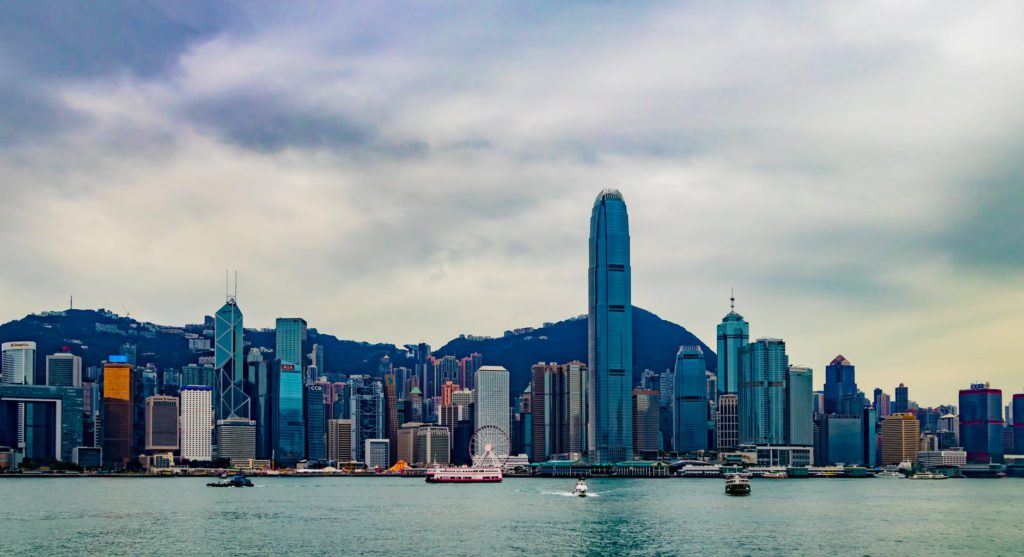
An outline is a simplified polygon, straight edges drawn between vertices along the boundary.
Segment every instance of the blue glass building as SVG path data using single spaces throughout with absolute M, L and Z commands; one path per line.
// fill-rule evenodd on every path
M 275 371 L 272 375 L 271 418 L 271 431 L 273 458 L 279 466 L 292 467 L 305 457 L 305 434 L 303 377 L 299 366 L 293 363 L 277 361 Z
M 865 464 L 863 418 L 859 415 L 846 415 L 830 414 L 822 417 L 822 440 L 823 450 L 819 460 L 819 464 L 831 465 L 835 464 L 860 465 Z
M 688 452 L 708 449 L 708 414 L 706 368 L 703 351 L 700 346 L 681 346 L 677 354 L 675 368 L 675 382 L 674 437 L 673 446 L 676 451 Z
M 632 321 L 630 251 L 627 210 L 622 194 L 617 190 L 605 189 L 597 197 L 593 207 L 590 225 L 588 287 L 588 366 L 590 370 L 589 397 L 588 447 L 590 460 L 595 463 L 610 463 L 624 461 L 633 458 L 632 435 Z
M 306 320 L 300 318 L 277 318 L 275 325 L 275 355 L 278 360 L 294 364 L 302 373 L 305 369 L 306 356 L 305 351 L 308 332 Z
M 311 384 L 306 386 L 305 391 L 306 457 L 309 461 L 326 459 L 324 400 L 324 390 L 322 384 Z
M 1024 394 L 1013 394 L 1011 410 L 1012 416 L 1012 425 L 1014 448 L 1015 454 L 1024 454 Z
M 740 314 L 736 313 L 733 306 L 732 310 L 725 316 L 717 327 L 717 386 L 719 394 L 737 394 L 739 390 L 739 350 L 749 343 L 749 325 Z
M 787 444 L 808 446 L 813 445 L 813 372 L 811 368 L 790 365 L 788 369 L 786 380 L 786 402 L 785 429 L 787 440 Z
M 864 397 L 858 390 L 855 378 L 855 367 L 843 355 L 837 355 L 826 368 L 825 373 L 824 397 L 825 413 L 830 414 L 834 413 L 843 414 L 859 414 L 864 405 Z
M 892 414 L 908 412 L 910 410 L 908 388 L 902 383 L 895 389 L 895 401 L 892 406 L 891 411 Z
M 987 384 L 973 384 L 970 389 L 959 390 L 960 430 L 960 439 L 967 456 L 967 462 L 983 464 L 1003 462 L 1004 454 L 1003 422 L 1002 415 L 1002 393 L 1000 389 L 989 388 Z
M 779 339 L 764 338 L 741 348 L 739 352 L 740 366 L 738 423 L 740 444 L 764 445 L 768 444 L 779 445 L 786 443 L 785 421 L 786 407 L 785 385 L 788 368 L 788 357 L 785 351 L 785 342 Z

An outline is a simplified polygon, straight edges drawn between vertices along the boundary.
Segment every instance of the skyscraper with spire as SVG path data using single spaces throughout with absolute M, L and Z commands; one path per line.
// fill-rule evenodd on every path
M 216 437 L 217 457 L 231 459 L 248 459 L 255 458 L 256 441 L 256 423 L 250 419 L 250 400 L 244 390 L 243 329 L 243 315 L 237 305 L 237 276 L 235 294 L 228 295 L 225 304 L 215 313 L 215 368 L 218 379 L 218 386 L 216 414 L 217 420 Z
M 719 394 L 737 394 L 739 390 L 738 376 L 740 371 L 739 366 L 739 353 L 741 348 L 749 344 L 749 325 L 740 314 L 735 312 L 735 298 L 732 294 L 730 298 L 731 306 L 730 312 L 725 316 L 717 327 L 717 385 Z
M 632 458 L 632 324 L 630 250 L 627 209 L 623 196 L 618 190 L 605 189 L 596 197 L 591 216 L 589 246 L 588 354 L 590 374 L 589 392 L 588 446 L 590 461 L 597 463 L 619 462 Z

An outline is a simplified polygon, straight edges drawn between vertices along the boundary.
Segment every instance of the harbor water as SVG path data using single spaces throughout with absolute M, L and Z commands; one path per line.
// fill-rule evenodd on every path
M 720 555 L 1021 555 L 1024 551 L 1024 479 L 955 479 L 940 481 L 865 479 L 754 480 L 750 497 L 726 497 L 721 479 L 590 479 L 590 497 L 573 497 L 574 479 L 507 479 L 501 484 L 431 485 L 418 478 L 327 478 L 257 477 L 253 488 L 209 489 L 206 478 L 1 478 L 0 488 L 0 545 L 6 555 L 249 555 L 312 554 L 350 555 Z

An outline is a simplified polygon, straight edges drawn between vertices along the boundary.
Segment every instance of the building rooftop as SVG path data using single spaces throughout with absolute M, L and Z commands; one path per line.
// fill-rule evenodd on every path
M 595 204 L 599 203 L 605 199 L 616 199 L 620 200 L 624 202 L 624 197 L 618 189 L 609 188 L 605 188 L 600 192 L 595 200 Z

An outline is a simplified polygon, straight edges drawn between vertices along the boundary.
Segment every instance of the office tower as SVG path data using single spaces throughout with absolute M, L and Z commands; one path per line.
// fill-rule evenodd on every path
M 182 367 L 182 385 L 202 385 L 210 387 L 212 393 L 217 390 L 218 384 L 216 370 L 211 366 L 202 366 L 194 364 L 190 364 Z
M 825 414 L 859 415 L 863 406 L 863 396 L 859 393 L 855 379 L 855 367 L 843 355 L 838 355 L 826 366 L 824 392 Z
M 387 435 L 392 447 L 396 446 L 397 440 L 398 429 L 400 425 L 398 415 L 398 402 L 396 376 L 392 371 L 384 374 L 383 386 L 386 408 L 386 429 Z M 391 456 L 395 457 L 395 452 L 391 452 Z
M 790 365 L 786 377 L 786 401 L 785 430 L 787 444 L 807 446 L 813 445 L 813 369 L 806 367 Z
M 717 327 L 717 359 L 718 389 L 721 394 L 737 394 L 739 390 L 739 384 L 740 366 L 739 351 L 749 343 L 749 325 L 740 314 L 736 313 L 734 307 L 735 298 L 731 297 L 731 310 Z
M 785 382 L 788 364 L 784 341 L 777 339 L 763 338 L 740 349 L 739 404 L 738 419 L 740 444 L 769 445 L 785 444 Z
M 645 369 L 641 375 L 639 388 L 645 390 L 660 390 L 659 379 L 659 375 L 651 369 Z
M 325 432 L 324 400 L 323 385 L 316 383 L 306 385 L 304 405 L 305 409 L 306 443 L 306 460 L 313 461 L 326 459 Z
M 585 363 L 577 361 L 572 361 L 562 367 L 566 385 L 566 441 L 564 447 L 567 453 L 582 453 L 587 450 L 588 392 L 589 371 Z
M 1011 406 L 1012 422 L 1013 438 L 1014 450 L 1016 454 L 1024 454 L 1024 394 L 1019 393 L 1013 395 Z
M 895 413 L 884 418 L 881 425 L 882 447 L 882 465 L 895 465 L 904 462 L 916 462 L 919 445 L 919 423 L 911 413 Z
M 716 435 L 717 401 L 718 396 L 717 379 L 717 373 L 709 370 L 705 371 L 706 383 L 707 410 L 706 408 L 707 423 L 706 440 L 708 448 L 715 448 Z
M 158 393 L 168 396 L 178 396 L 180 389 L 182 385 L 181 380 L 181 372 L 174 368 L 165 368 L 162 373 Z
M 530 443 L 532 461 L 537 462 L 547 460 L 552 454 L 582 453 L 586 449 L 587 367 L 581 362 L 571 362 L 567 364 L 537 364 L 532 367 L 529 408 L 531 436 Z
M 454 356 L 448 355 L 435 361 L 434 366 L 434 381 L 435 389 L 432 396 L 440 396 L 440 387 L 447 382 L 460 383 L 461 368 L 458 360 Z
M 304 372 L 305 349 L 308 333 L 306 320 L 299 318 L 277 318 L 275 326 L 275 357 L 283 362 L 291 363 L 296 366 L 300 373 Z M 311 381 L 303 374 L 305 384 Z
M 328 432 L 327 455 L 327 459 L 338 463 L 351 461 L 352 457 L 352 421 L 349 419 L 332 419 L 328 421 L 327 432 Z
M 69 387 L 15 384 L 0 384 L 0 446 L 9 447 L 15 452 L 21 452 L 23 457 L 39 460 L 60 460 L 71 461 L 74 449 L 83 444 L 83 396 L 81 387 Z
M 36 384 L 35 359 L 36 343 L 29 341 L 3 342 L 0 354 L 1 369 L 0 376 L 3 384 Z
M 738 395 L 734 394 L 721 394 L 718 399 L 717 409 L 716 447 L 721 450 L 732 449 L 738 447 Z
M 416 444 L 414 455 L 417 459 L 416 466 L 437 466 L 450 464 L 451 458 L 451 431 L 447 427 L 427 425 L 416 428 Z
M 864 456 L 864 433 L 861 415 L 826 414 L 820 418 L 821 432 L 821 447 L 819 463 L 827 465 L 843 464 L 852 465 L 861 465 L 866 464 Z
M 945 414 L 939 418 L 938 427 L 939 449 L 944 450 L 961 447 L 959 435 L 959 417 L 954 414 Z
M 369 457 L 364 454 L 367 439 L 382 439 L 386 433 L 385 424 L 385 413 L 383 388 L 380 381 L 373 380 L 370 376 L 361 375 L 350 376 L 351 390 L 351 417 L 353 425 L 353 433 L 352 446 L 354 451 L 352 459 L 356 461 L 365 462 Z
M 257 459 L 270 459 L 272 451 L 270 439 L 270 433 L 272 418 L 270 411 L 270 379 L 268 364 L 259 348 L 250 348 L 246 361 L 246 375 L 244 384 L 245 392 L 250 402 L 250 416 L 255 422 L 255 454 Z
M 673 450 L 674 425 L 675 387 L 675 374 L 671 369 L 667 369 L 659 376 L 659 410 L 661 442 L 661 449 L 667 451 Z
M 125 342 L 127 343 L 122 344 L 120 350 L 120 354 L 126 358 L 126 362 L 133 366 L 133 368 L 138 368 L 137 355 L 137 345 Z
M 67 352 L 62 352 L 46 356 L 46 385 L 55 386 L 67 386 L 80 387 L 82 384 L 82 361 L 80 357 Z
M 1004 450 L 1002 407 L 1002 390 L 990 388 L 988 384 L 971 384 L 969 389 L 959 390 L 960 424 L 960 438 L 967 455 L 967 462 L 983 464 L 1003 462 Z
M 390 454 L 389 441 L 386 439 L 365 439 L 363 448 L 360 452 L 365 455 L 365 465 L 368 470 L 389 468 Z
M 890 396 L 880 388 L 874 388 L 874 396 L 873 400 L 876 411 L 880 419 L 885 417 L 891 414 Z
M 655 390 L 634 389 L 632 397 L 633 448 L 641 459 L 645 458 L 645 454 L 650 455 L 657 454 L 659 447 L 659 398 L 660 392 Z
M 591 374 L 589 379 L 588 446 L 591 461 L 595 463 L 610 463 L 628 460 L 633 456 L 631 399 L 633 354 L 631 290 L 630 247 L 627 210 L 623 197 L 619 191 L 607 188 L 600 193 L 595 201 L 590 222 L 588 297 L 588 368 Z
M 271 436 L 272 458 L 280 467 L 292 467 L 305 458 L 305 433 L 303 377 L 299 364 L 277 360 L 275 364 L 276 369 L 271 375 Z
M 179 399 L 175 397 L 156 395 L 148 397 L 145 401 L 146 410 L 145 423 L 145 450 L 149 453 L 179 451 Z
M 236 417 L 217 420 L 216 433 L 216 454 L 217 458 L 233 461 L 245 461 L 256 458 L 255 452 L 256 442 L 256 425 L 254 421 L 244 418 Z
M 495 447 L 510 447 L 511 434 L 510 436 L 509 373 L 503 366 L 481 366 L 475 374 L 474 407 L 475 427 L 479 435 L 478 439 L 480 447 L 488 443 Z M 479 430 L 488 426 L 493 426 L 498 429 L 500 433 Z
M 878 453 L 877 449 L 878 435 L 877 436 L 878 419 L 876 411 L 873 405 L 868 405 L 863 408 L 862 413 L 862 442 L 864 463 L 868 466 L 878 466 Z
M 895 389 L 895 403 L 893 404 L 891 409 L 893 414 L 900 413 L 907 413 L 910 409 L 908 392 L 908 388 L 902 383 Z
M 396 457 L 396 463 L 399 459 L 410 465 L 415 465 L 417 456 L 416 453 L 418 429 L 423 424 L 419 422 L 408 422 L 401 425 L 398 432 L 398 440 L 395 447 Z
M 187 385 L 182 388 L 180 397 L 181 401 L 180 442 L 181 456 L 184 460 L 205 462 L 212 461 L 212 444 L 213 412 L 212 389 L 207 386 Z
M 406 421 L 412 421 L 419 422 L 423 420 L 423 402 L 421 389 L 417 386 L 413 386 L 410 391 L 408 402 Z
M 483 358 L 482 354 L 474 352 L 461 360 L 462 371 L 462 377 L 461 386 L 466 389 L 473 389 L 472 380 L 475 373 L 483 363 Z
M 125 362 L 105 362 L 103 374 L 103 461 L 126 466 L 134 453 L 133 441 L 134 437 L 133 418 L 134 391 L 133 386 L 133 367 Z
M 707 449 L 707 428 L 708 418 L 707 391 L 704 355 L 700 346 L 683 346 L 678 349 L 675 364 L 675 395 L 673 437 L 673 449 L 680 452 L 693 452 Z
M 243 350 L 243 317 L 234 297 L 229 297 L 226 302 L 215 314 L 215 367 L 218 383 L 218 392 L 216 414 L 218 419 L 238 418 L 249 419 L 250 406 L 248 397 L 243 390 L 244 375 Z

